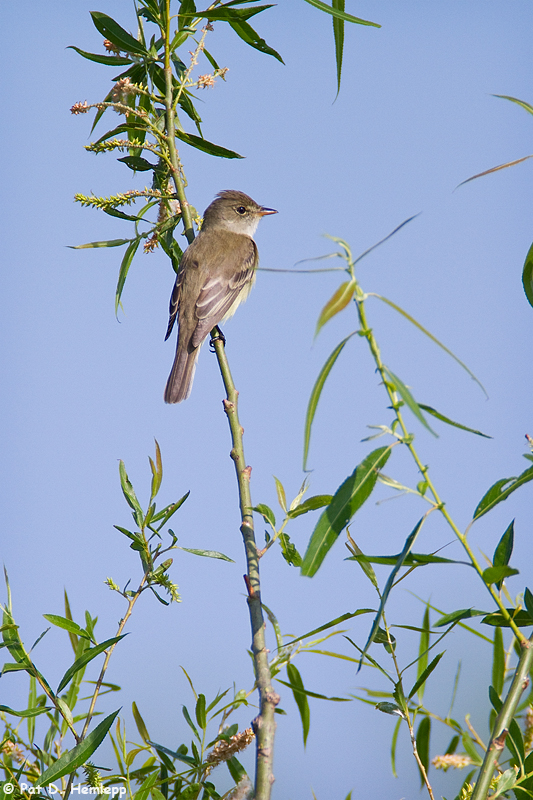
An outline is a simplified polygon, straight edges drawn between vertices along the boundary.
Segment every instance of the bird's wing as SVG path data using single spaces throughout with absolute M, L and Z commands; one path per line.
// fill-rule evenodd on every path
M 190 343 L 196 348 L 201 343 L 209 331 L 234 311 L 240 301 L 245 298 L 255 278 L 257 262 L 257 248 L 254 241 L 250 237 L 232 235 L 232 241 L 228 243 L 232 258 L 226 258 L 215 265 L 206 265 L 208 277 L 201 290 L 196 305 L 195 314 L 198 321 Z M 236 263 L 241 265 L 237 272 L 232 270 Z
M 184 274 L 184 258 L 182 258 L 171 296 L 169 306 L 169 320 L 167 330 L 165 337 L 165 341 L 168 339 L 171 333 L 178 313 L 181 292 Z

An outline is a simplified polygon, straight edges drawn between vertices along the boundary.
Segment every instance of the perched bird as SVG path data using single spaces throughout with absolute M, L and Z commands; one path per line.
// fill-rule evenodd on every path
M 170 301 L 170 317 L 165 341 L 170 335 L 177 316 L 178 320 L 178 339 L 175 360 L 165 388 L 164 399 L 166 403 L 177 403 L 188 398 L 190 393 L 200 346 L 210 331 L 221 322 L 233 315 L 239 304 L 246 299 L 255 281 L 258 262 L 258 249 L 252 237 L 261 218 L 278 212 L 259 205 L 242 191 L 226 190 L 219 193 L 206 210 L 200 232 L 183 254 Z

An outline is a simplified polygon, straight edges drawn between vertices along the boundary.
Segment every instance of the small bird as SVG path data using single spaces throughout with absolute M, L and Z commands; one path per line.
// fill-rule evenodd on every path
M 169 338 L 177 316 L 178 320 L 178 338 L 175 360 L 165 388 L 164 399 L 166 403 L 177 403 L 187 399 L 190 394 L 200 346 L 210 331 L 221 322 L 233 315 L 240 303 L 246 299 L 254 283 L 259 259 L 257 246 L 252 237 L 261 218 L 266 215 L 276 214 L 276 210 L 259 205 L 243 192 L 232 190 L 220 191 L 206 210 L 200 232 L 183 254 L 170 301 L 170 317 L 165 340 Z

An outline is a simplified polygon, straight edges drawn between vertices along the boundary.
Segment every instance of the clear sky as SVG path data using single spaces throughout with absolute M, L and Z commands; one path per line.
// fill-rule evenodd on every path
M 122 459 L 143 503 L 148 499 L 153 438 L 160 442 L 165 472 L 160 500 L 167 504 L 192 491 L 173 525 L 181 546 L 223 550 L 234 565 L 177 552 L 171 574 L 182 594 L 182 605 L 165 608 L 146 595 L 113 659 L 108 679 L 123 685 L 122 699 L 104 698 L 102 710 L 124 709 L 131 739 L 138 739 L 129 711 L 135 699 L 154 739 L 173 748 L 189 737 L 180 709 L 192 699 L 179 665 L 183 665 L 203 693 L 250 686 L 249 634 L 233 464 L 215 357 L 203 347 L 190 400 L 178 406 L 165 406 L 162 397 L 176 342 L 163 342 L 173 275 L 164 254 L 138 255 L 130 270 L 118 323 L 112 310 L 120 257 L 118 249 L 73 251 L 67 245 L 130 236 L 129 224 L 73 203 L 74 192 L 110 194 L 145 184 L 111 156 L 86 153 L 91 120 L 68 113 L 75 101 L 100 101 L 109 90 L 114 70 L 82 60 L 68 45 L 100 53 L 102 45 L 88 12 L 100 9 L 134 32 L 133 6 L 124 0 L 30 3 L 1 5 L 3 37 L 2 128 L 3 211 L 1 444 L 2 448 L 2 556 L 12 584 L 15 615 L 28 646 L 44 629 L 43 613 L 62 613 L 63 588 L 68 589 L 75 618 L 82 623 L 85 608 L 98 617 L 99 640 L 110 637 L 123 611 L 122 600 L 103 585 L 108 575 L 121 585 L 139 575 L 137 561 L 114 526 L 132 521 L 118 485 L 118 459 Z M 532 116 L 494 93 L 531 101 L 530 47 L 533 7 L 525 0 L 432 3 L 348 0 L 346 11 L 381 24 L 381 29 L 346 25 L 343 83 L 337 100 L 331 19 L 300 0 L 289 0 L 255 17 L 255 28 L 285 59 L 285 65 L 248 47 L 218 23 L 207 44 L 221 66 L 229 67 L 226 81 L 200 93 L 205 138 L 246 155 L 242 161 L 217 159 L 182 147 L 190 202 L 202 211 L 220 189 L 237 188 L 280 213 L 261 222 L 257 235 L 262 267 L 283 269 L 334 249 L 323 233 L 340 236 L 361 253 L 414 213 L 421 215 L 359 265 L 362 288 L 388 296 L 412 314 L 469 365 L 488 390 L 489 400 L 457 365 L 390 309 L 370 301 L 370 319 L 385 361 L 422 402 L 495 438 L 482 439 L 436 423 L 437 440 L 409 418 L 421 453 L 452 513 L 464 527 L 490 484 L 524 470 L 525 434 L 531 433 L 531 351 L 533 312 L 521 289 L 521 269 L 532 238 L 531 161 L 453 190 L 469 176 L 531 152 Z M 247 303 L 225 328 L 228 355 L 240 397 L 253 500 L 277 508 L 274 473 L 294 497 L 302 481 L 303 420 L 311 388 L 326 357 L 357 324 L 350 307 L 312 340 L 318 313 L 339 282 L 339 273 L 300 276 L 263 272 Z M 304 752 L 297 710 L 287 688 L 279 687 L 287 716 L 278 718 L 275 799 L 332 798 L 415 798 L 419 782 L 404 730 L 399 745 L 399 779 L 391 778 L 388 757 L 394 719 L 360 704 L 311 701 L 311 732 Z M 316 416 L 310 454 L 310 494 L 332 493 L 369 451 L 367 425 L 389 423 L 391 418 L 362 339 L 352 339 L 332 374 Z M 377 603 L 369 585 L 338 542 L 314 580 L 304 579 L 273 550 L 263 564 L 264 602 L 276 613 L 284 634 L 298 635 L 341 614 Z M 459 720 L 468 712 L 485 736 L 490 648 L 460 633 L 451 639 L 428 701 L 438 714 L 447 712 L 457 662 L 462 658 L 463 676 L 454 713 Z M 424 607 L 409 591 L 445 610 L 491 604 L 466 567 L 421 569 L 393 595 L 389 622 L 418 624 Z M 489 556 L 512 518 L 516 518 L 515 563 L 522 573 L 508 583 L 513 596 L 531 584 L 531 489 L 527 486 L 475 527 L 471 545 Z M 351 526 L 352 536 L 367 553 L 397 553 L 421 513 L 419 501 L 402 498 L 365 506 Z M 347 696 L 363 684 L 385 689 L 376 676 L 324 656 L 303 655 L 296 663 L 309 690 Z M 53 685 L 68 667 L 69 644 L 59 631 L 51 630 L 34 655 Z M 24 707 L 26 688 L 21 676 L 7 675 L 0 681 L 0 703 Z M 417 549 L 430 553 L 453 539 L 436 519 L 426 529 Z M 386 473 L 413 486 L 419 479 L 404 454 L 396 453 Z M 288 529 L 303 552 L 315 520 L 309 514 Z M 431 772 L 438 794 L 453 796 L 459 777 Z M 417 651 L 416 635 L 398 631 L 403 664 Z M 345 627 L 359 644 L 368 635 L 368 616 Z M 436 730 L 431 755 L 445 751 L 450 736 Z M 354 655 L 340 635 L 326 646 Z M 373 499 L 391 498 L 391 490 L 381 486 Z M 242 712 L 238 721 L 245 728 L 254 713 Z M 443 554 L 462 558 L 455 542 Z M 383 586 L 388 570 L 377 569 Z

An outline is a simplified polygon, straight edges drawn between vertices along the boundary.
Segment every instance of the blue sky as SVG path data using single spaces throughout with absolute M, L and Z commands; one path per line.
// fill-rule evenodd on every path
M 75 101 L 99 101 L 110 89 L 113 70 L 82 60 L 68 45 L 99 53 L 102 41 L 88 14 L 97 8 L 134 30 L 132 5 L 121 0 L 51 2 L 4 6 L 3 154 L 2 387 L 2 556 L 12 583 L 15 614 L 28 645 L 43 631 L 42 613 L 61 613 L 64 586 L 80 623 L 86 608 L 99 617 L 97 635 L 109 638 L 124 608 L 102 583 L 108 575 L 121 584 L 138 575 L 136 560 L 114 527 L 131 521 L 118 484 L 118 460 L 122 458 L 144 504 L 147 500 L 154 436 L 160 443 L 165 471 L 160 500 L 166 504 L 191 491 L 173 526 L 182 546 L 221 550 L 236 561 L 232 565 L 177 553 L 172 570 L 184 602 L 168 609 L 145 597 L 114 660 L 109 679 L 123 685 L 122 703 L 133 740 L 137 736 L 128 712 L 135 699 L 154 739 L 174 746 L 187 736 L 180 706 L 192 700 L 180 664 L 206 694 L 251 683 L 248 625 L 234 473 L 216 358 L 203 348 L 190 400 L 178 406 L 165 406 L 161 398 L 176 344 L 163 341 L 173 275 L 163 253 L 137 256 L 123 294 L 124 314 L 114 319 L 114 293 L 120 257 L 117 249 L 73 251 L 67 245 L 130 235 L 128 224 L 72 203 L 75 192 L 109 194 L 144 184 L 111 156 L 85 153 L 91 122 L 68 112 Z M 256 238 L 263 268 L 291 269 L 298 261 L 332 252 L 326 233 L 346 239 L 355 253 L 362 252 L 414 213 L 421 215 L 361 263 L 358 271 L 364 290 L 380 293 L 400 304 L 469 365 L 488 390 L 489 400 L 456 364 L 389 308 L 369 300 L 369 315 L 385 361 L 422 402 L 495 438 L 489 441 L 437 424 L 438 440 L 409 420 L 420 450 L 454 518 L 465 527 L 479 499 L 495 480 L 522 472 L 531 418 L 531 343 L 533 315 L 521 288 L 521 268 L 533 236 L 529 162 L 453 190 L 474 173 L 529 154 L 533 119 L 523 109 L 491 95 L 510 95 L 531 102 L 529 61 L 532 8 L 527 2 L 347 2 L 347 11 L 382 24 L 381 29 L 347 25 L 342 89 L 337 101 L 331 20 L 301 0 L 290 0 L 256 17 L 256 28 L 285 59 L 285 65 L 246 46 L 219 23 L 208 44 L 221 66 L 229 67 L 227 80 L 200 94 L 204 136 L 247 157 L 239 161 L 218 160 L 183 147 L 189 199 L 201 212 L 220 189 L 238 188 L 280 213 L 261 222 Z M 357 324 L 349 308 L 312 340 L 318 313 L 339 283 L 339 274 L 295 275 L 262 272 L 247 303 L 225 328 L 228 355 L 240 397 L 253 500 L 276 507 L 274 473 L 294 497 L 302 481 L 303 421 L 311 388 L 328 354 Z M 409 756 L 406 733 L 400 743 L 399 779 L 391 777 L 387 759 L 394 720 L 360 704 L 312 702 L 311 733 L 304 753 L 295 703 L 282 688 L 286 717 L 279 717 L 274 798 L 319 798 L 414 797 L 419 778 Z M 354 336 L 327 383 L 315 421 L 309 461 L 311 494 L 332 493 L 369 450 L 367 425 L 388 423 L 391 418 L 363 342 Z M 339 542 L 314 580 L 304 579 L 273 550 L 263 566 L 264 601 L 277 615 L 284 633 L 295 636 L 355 608 L 374 607 L 376 597 Z M 409 591 L 448 611 L 461 607 L 489 607 L 489 599 L 464 568 L 421 570 L 396 591 L 389 614 L 395 623 L 418 624 L 424 607 Z M 460 632 L 450 644 L 428 702 L 445 714 L 457 663 L 462 658 L 463 676 L 455 713 L 461 719 L 468 711 L 484 734 L 490 650 Z M 415 499 L 402 498 L 363 507 L 350 528 L 365 553 L 397 553 L 421 513 Z M 530 490 L 527 486 L 473 528 L 472 547 L 489 555 L 512 518 L 516 518 L 515 557 L 522 574 L 508 583 L 512 596 L 531 583 Z M 384 688 L 372 674 L 358 673 L 349 663 L 305 654 L 296 663 L 310 690 L 345 696 L 363 684 Z M 50 631 L 35 653 L 52 684 L 63 674 L 71 654 L 60 632 Z M 428 553 L 453 539 L 440 521 L 430 522 L 419 546 Z M 24 705 L 25 685 L 10 674 L 0 683 L 0 703 Z M 419 479 L 404 453 L 396 453 L 386 473 L 413 486 Z M 310 516 L 295 521 L 289 532 L 302 552 L 315 522 Z M 399 632 L 403 663 L 417 650 L 416 636 Z M 459 778 L 432 774 L 438 792 L 450 795 Z M 368 632 L 367 616 L 345 628 L 361 644 Z M 444 750 L 450 736 L 436 731 L 433 754 Z M 444 554 L 461 559 L 459 545 L 450 544 Z M 377 487 L 375 501 L 391 497 L 389 488 Z M 338 651 L 354 654 L 339 635 Z M 101 710 L 119 707 L 114 697 Z

